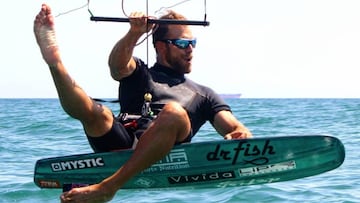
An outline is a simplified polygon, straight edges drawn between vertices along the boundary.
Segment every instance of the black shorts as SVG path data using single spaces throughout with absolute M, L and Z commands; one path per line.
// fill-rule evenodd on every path
M 139 138 L 142 134 L 148 127 L 154 118 L 150 117 L 141 117 L 135 120 L 124 120 L 119 117 L 114 117 L 112 126 L 109 132 L 104 135 L 100 137 L 93 137 L 87 136 L 90 145 L 95 152 L 103 152 L 114 151 L 124 149 L 128 149 L 132 148 L 134 143 L 135 137 Z M 131 125 L 125 125 L 132 122 L 136 122 L 136 127 Z
M 106 152 L 133 148 L 135 140 L 135 138 L 138 139 L 154 120 L 157 117 L 141 117 L 137 119 L 123 119 L 120 117 L 114 117 L 112 126 L 109 132 L 102 136 L 98 137 L 94 137 L 86 136 L 94 152 Z M 190 142 L 192 137 L 192 129 L 188 137 L 184 141 L 180 142 L 176 142 L 175 145 Z M 135 121 L 136 123 L 136 127 L 128 124 Z

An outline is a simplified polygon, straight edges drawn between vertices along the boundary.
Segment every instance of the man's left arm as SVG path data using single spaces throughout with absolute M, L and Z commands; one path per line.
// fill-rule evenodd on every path
M 223 139 L 238 139 L 251 138 L 252 136 L 251 132 L 239 121 L 238 121 L 230 111 L 222 110 L 215 114 L 214 120 L 213 123 L 214 128 L 225 138 Z

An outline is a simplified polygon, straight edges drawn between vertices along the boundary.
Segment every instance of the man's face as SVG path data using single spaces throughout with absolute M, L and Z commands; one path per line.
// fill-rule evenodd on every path
M 192 33 L 188 26 L 180 25 L 169 25 L 169 30 L 166 38 L 171 41 L 165 42 L 166 46 L 165 57 L 164 55 L 165 60 L 171 68 L 180 73 L 190 73 L 191 71 L 193 53 L 193 49 L 195 46 L 195 42 Z

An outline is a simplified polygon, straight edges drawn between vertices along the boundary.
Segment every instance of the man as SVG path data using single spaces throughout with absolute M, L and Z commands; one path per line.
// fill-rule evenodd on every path
M 134 152 L 130 159 L 114 174 L 98 184 L 80 188 L 75 188 L 68 192 L 63 193 L 60 198 L 62 202 L 104 202 L 112 199 L 116 192 L 131 178 L 165 156 L 175 144 L 189 142 L 205 121 L 209 120 L 218 132 L 226 139 L 249 138 L 251 134 L 231 113 L 230 108 L 211 89 L 198 85 L 183 76 L 191 71 L 192 52 L 196 42 L 188 26 L 180 25 L 167 25 L 154 28 L 155 32 L 153 36 L 155 49 L 157 54 L 157 63 L 150 69 L 139 59 L 132 56 L 135 45 L 140 37 L 152 29 L 154 25 L 147 25 L 147 17 L 141 13 L 133 13 L 130 18 L 130 30 L 114 47 L 108 59 L 112 77 L 116 80 L 120 81 L 119 96 L 121 100 L 121 118 L 115 118 L 110 109 L 92 100 L 75 82 L 68 73 L 61 59 L 55 36 L 54 21 L 50 7 L 44 4 L 34 22 L 34 33 L 42 55 L 50 70 L 63 108 L 68 114 L 81 122 L 92 147 L 96 152 L 115 150 L 134 147 Z M 164 18 L 182 19 L 183 17 L 175 13 L 171 13 Z M 128 122 L 128 118 L 142 114 L 141 118 Z M 147 99 L 144 103 L 144 94 Z M 151 98 L 150 106 L 147 104 Z

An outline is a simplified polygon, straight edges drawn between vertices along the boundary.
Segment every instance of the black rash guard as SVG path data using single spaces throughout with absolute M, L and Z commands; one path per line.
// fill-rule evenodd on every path
M 191 139 L 205 122 L 208 121 L 213 122 L 215 114 L 220 111 L 225 110 L 230 111 L 230 107 L 226 104 L 222 98 L 215 93 L 212 89 L 198 84 L 169 68 L 156 63 L 150 70 L 143 61 L 137 58 L 134 58 L 137 65 L 135 71 L 129 76 L 120 80 L 119 93 L 119 97 L 121 109 L 121 113 L 124 113 L 140 115 L 143 103 L 144 103 L 144 94 L 149 92 L 152 96 L 151 108 L 155 115 L 160 112 L 163 106 L 170 101 L 175 101 L 185 108 L 188 114 L 191 122 L 192 133 L 186 141 L 191 141 Z

